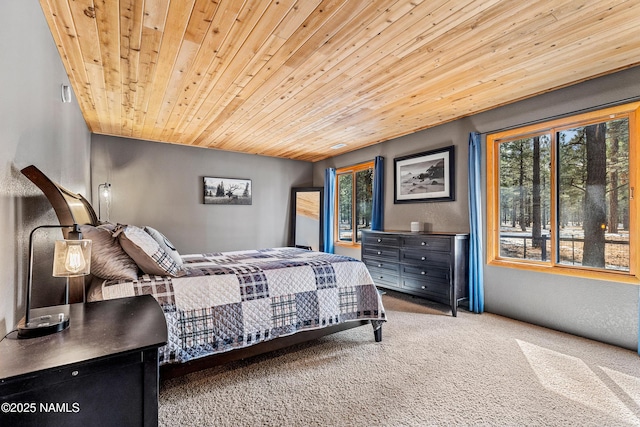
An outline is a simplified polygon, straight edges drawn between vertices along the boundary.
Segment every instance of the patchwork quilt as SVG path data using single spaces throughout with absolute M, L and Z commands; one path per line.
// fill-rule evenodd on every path
M 143 275 L 135 281 L 104 281 L 101 286 L 101 299 L 150 294 L 160 303 L 166 317 L 169 335 L 167 344 L 160 349 L 160 364 L 179 363 L 205 356 L 247 346 L 304 330 L 316 329 L 356 320 L 371 320 L 375 330 L 386 320 L 381 299 L 364 264 L 354 258 L 287 247 L 266 249 L 190 255 L 183 256 L 185 276 L 178 277 Z

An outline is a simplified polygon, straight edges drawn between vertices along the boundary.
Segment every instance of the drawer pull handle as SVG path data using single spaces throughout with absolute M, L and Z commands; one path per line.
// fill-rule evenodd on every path
M 378 279 L 384 279 L 384 276 L 379 276 Z
M 422 243 L 421 241 L 421 245 L 424 246 L 428 246 L 428 243 L 423 241 Z
M 80 373 L 76 370 L 75 370 L 74 371 L 73 370 L 71 374 L 72 376 L 76 376 Z
M 426 271 L 421 271 L 421 275 L 426 275 Z
M 377 241 L 378 242 L 380 243 L 382 241 L 381 238 L 378 238 Z
M 426 286 L 421 286 L 421 287 L 424 291 L 426 288 Z
M 379 264 L 376 266 L 381 267 L 383 266 L 383 264 Z
M 421 260 L 424 261 L 426 260 L 426 257 L 422 256 L 424 257 L 421 257 Z
M 377 251 L 377 254 L 380 255 L 381 255 L 382 252 L 381 251 Z

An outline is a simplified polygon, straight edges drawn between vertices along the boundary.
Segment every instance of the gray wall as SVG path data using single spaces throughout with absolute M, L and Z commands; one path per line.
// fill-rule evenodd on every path
M 469 131 L 459 122 L 454 122 L 425 131 L 412 134 L 319 162 L 314 164 L 314 185 L 324 185 L 324 170 L 328 167 L 340 168 L 372 160 L 379 155 L 385 158 L 385 208 L 384 229 L 389 230 L 410 230 L 410 223 L 416 221 L 421 222 L 425 231 L 469 232 L 469 227 L 467 194 L 468 190 L 466 164 L 468 153 L 467 143 Z M 394 158 L 439 148 L 451 146 L 455 146 L 456 201 L 441 203 L 420 203 L 394 204 Z M 360 258 L 360 250 L 336 245 L 336 253 Z
M 314 184 L 322 186 L 324 170 L 328 167 L 340 167 L 373 159 L 377 155 L 385 155 L 385 229 L 408 229 L 410 221 L 423 221 L 433 230 L 468 231 L 467 173 L 468 139 L 469 132 L 482 132 L 484 142 L 486 133 L 581 110 L 640 96 L 640 67 L 631 69 L 552 92 L 393 140 L 314 164 Z M 638 286 L 503 268 L 485 266 L 485 310 L 494 313 L 632 349 L 638 349 Z M 445 146 L 456 145 L 457 201 L 452 203 L 434 203 L 393 205 L 393 158 Z M 359 257 L 359 252 L 337 247 L 336 252 Z M 482 189 L 486 188 L 486 162 L 483 166 Z M 486 198 L 482 198 L 486 214 Z
M 0 334 L 13 329 L 24 313 L 28 236 L 32 228 L 44 224 L 59 224 L 49 203 L 39 189 L 19 172 L 23 167 L 34 164 L 49 176 L 74 191 L 87 194 L 89 179 L 90 136 L 75 99 L 66 105 L 61 102 L 60 85 L 69 82 L 39 4 L 35 1 L 3 0 L 0 4 L 0 56 L 2 63 L 0 70 L 0 129 L 0 232 L 3 242 L 0 246 Z M 56 303 L 65 283 L 54 285 L 49 296 L 50 271 L 35 275 L 34 304 Z M 50 236 L 44 232 L 36 235 L 39 259 L 49 254 L 49 250 L 39 248 L 47 245 Z M 50 238 L 58 238 L 62 235 L 56 231 Z M 48 302 L 50 296 L 55 299 Z
M 284 246 L 288 243 L 290 198 L 290 188 L 294 186 L 308 186 L 312 179 L 312 163 L 229 152 L 97 135 L 92 135 L 92 188 L 106 181 L 112 183 L 112 203 L 109 221 L 157 228 L 167 236 L 182 254 Z M 203 180 L 204 176 L 251 179 L 253 193 L 251 206 L 203 205 Z M 98 209 L 97 191 L 92 205 Z

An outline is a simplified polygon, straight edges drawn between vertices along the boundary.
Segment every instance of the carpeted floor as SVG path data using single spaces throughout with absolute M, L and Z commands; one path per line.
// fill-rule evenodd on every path
M 440 306 L 396 294 L 382 297 L 389 317 L 383 328 L 383 341 L 375 344 L 370 326 L 349 330 L 286 350 L 167 381 L 161 384 L 159 417 L 161 426 L 465 426 L 640 426 L 640 358 L 635 352 L 489 314 L 477 315 L 461 310 L 455 319 Z

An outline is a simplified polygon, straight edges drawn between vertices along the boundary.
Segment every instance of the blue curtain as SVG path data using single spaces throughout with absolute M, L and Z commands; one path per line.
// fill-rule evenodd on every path
M 384 226 L 384 158 L 381 156 L 377 156 L 374 161 L 373 195 L 372 207 L 371 230 L 382 231 Z
M 469 307 L 472 312 L 481 313 L 484 311 L 483 261 L 483 253 L 482 236 L 483 224 L 481 200 L 481 138 L 479 133 L 470 133 L 469 140 L 469 165 L 468 178 L 469 182 L 468 189 L 469 199 L 470 221 L 469 262 Z
M 336 168 L 328 168 L 325 170 L 324 191 L 324 220 L 323 229 L 324 251 L 328 253 L 334 253 L 334 244 L 333 229 L 335 221 L 334 203 L 335 197 Z

